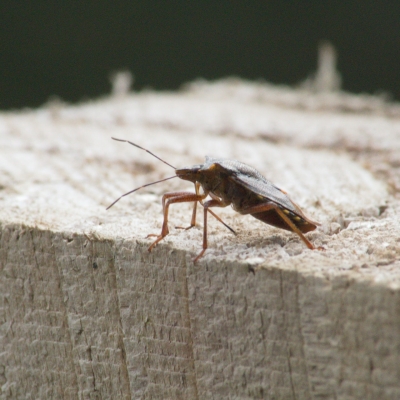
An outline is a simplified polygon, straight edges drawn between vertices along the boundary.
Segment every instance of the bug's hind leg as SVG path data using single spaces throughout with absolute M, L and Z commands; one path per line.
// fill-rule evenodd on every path
M 239 212 L 244 215 L 249 214 L 255 214 L 271 210 L 275 210 L 280 217 L 286 224 L 292 232 L 296 233 L 306 245 L 309 249 L 314 250 L 315 248 L 313 244 L 306 238 L 300 230 L 290 219 L 282 210 L 282 209 L 273 203 L 266 203 L 255 206 L 248 208 Z

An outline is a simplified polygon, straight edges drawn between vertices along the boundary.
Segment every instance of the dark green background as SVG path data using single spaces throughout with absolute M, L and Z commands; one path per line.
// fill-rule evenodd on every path
M 400 1 L 246 1 L 225 0 L 177 1 L 134 0 L 130 1 L 77 0 L 73 1 L 36 1 L 0 0 L 0 109 L 38 106 L 54 95 L 71 102 L 106 94 L 110 90 L 109 75 L 114 70 L 129 69 L 135 74 L 135 88 L 176 89 L 183 83 L 199 77 L 214 79 L 234 75 L 250 79 L 262 78 L 275 83 L 295 83 L 307 77 L 316 67 L 318 43 L 323 39 L 331 41 L 339 51 L 339 66 L 345 89 L 354 92 L 388 92 L 400 100 Z

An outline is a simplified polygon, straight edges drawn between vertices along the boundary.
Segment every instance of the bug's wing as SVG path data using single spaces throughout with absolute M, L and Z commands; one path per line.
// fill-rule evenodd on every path
M 219 159 L 207 156 L 206 157 L 206 163 L 204 164 L 204 168 L 209 168 L 213 164 L 217 164 L 224 170 L 227 172 L 227 179 L 239 186 L 243 186 L 251 192 L 255 193 L 265 198 L 265 202 L 273 202 L 279 206 L 290 211 L 309 223 L 316 226 L 321 224 L 312 220 L 305 215 L 297 204 L 293 202 L 287 194 L 267 180 L 261 173 L 254 168 L 238 161 L 226 159 Z
M 305 216 L 301 209 L 290 198 L 287 194 L 277 187 L 270 182 L 262 176 L 254 176 L 243 174 L 239 175 L 235 174 L 229 178 L 234 182 L 245 187 L 261 196 L 266 198 L 266 200 L 271 201 L 301 217 L 307 221 L 309 221 L 318 225 L 318 223 Z

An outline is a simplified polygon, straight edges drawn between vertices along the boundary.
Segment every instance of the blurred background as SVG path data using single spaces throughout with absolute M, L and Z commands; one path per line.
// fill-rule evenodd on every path
M 357 93 L 388 94 L 393 99 L 400 100 L 399 66 L 400 62 L 400 2 L 387 0 L 378 2 L 369 0 L 329 1 L 312 0 L 303 2 L 223 0 L 175 0 L 167 1 L 145 0 L 106 1 L 102 0 L 68 1 L 52 1 L 0 0 L 0 110 L 40 106 L 54 96 L 68 102 L 76 102 L 110 93 L 110 76 L 114 71 L 129 70 L 135 75 L 134 90 L 148 88 L 163 90 L 178 89 L 183 83 L 199 78 L 213 80 L 224 77 L 233 76 L 254 80 L 260 79 L 277 84 L 297 84 L 316 70 L 318 45 L 323 40 L 328 40 L 336 48 L 343 89 Z

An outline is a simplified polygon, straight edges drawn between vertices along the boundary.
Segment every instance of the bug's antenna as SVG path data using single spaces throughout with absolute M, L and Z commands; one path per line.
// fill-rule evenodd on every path
M 130 144 L 136 147 L 145 151 L 153 156 L 167 165 L 173 168 L 173 169 L 177 169 L 176 168 L 167 162 L 156 155 L 150 151 L 130 141 L 116 138 L 112 137 L 112 139 L 116 141 L 125 142 Z
M 166 178 L 150 183 L 144 185 L 134 189 L 122 195 L 113 202 L 113 203 L 109 205 L 106 209 L 107 210 L 117 203 L 121 198 L 133 193 L 138 190 L 148 186 L 162 182 L 168 180 L 172 179 L 177 177 L 177 175 L 174 176 Z

